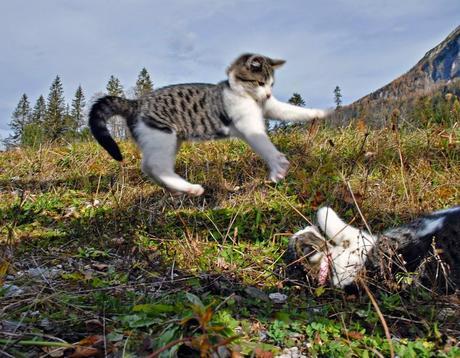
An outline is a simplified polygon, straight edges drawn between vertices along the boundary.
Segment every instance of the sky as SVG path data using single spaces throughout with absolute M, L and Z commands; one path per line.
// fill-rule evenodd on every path
M 349 103 L 377 89 L 407 71 L 429 50 L 445 38 L 460 22 L 460 0 L 329 0 L 317 1 L 295 0 L 123 0 L 2 0 L 0 4 L 0 138 L 7 137 L 12 113 L 23 93 L 27 94 L 32 106 L 40 95 L 47 97 L 52 80 L 59 74 L 63 84 L 66 100 L 70 103 L 78 86 L 81 85 L 88 100 L 97 93 L 103 92 L 111 75 L 118 77 L 126 90 L 132 89 L 140 70 L 145 67 L 149 72 L 156 88 L 175 83 L 198 82 L 215 83 L 225 79 L 225 68 L 242 52 L 253 52 L 288 61 L 276 74 L 275 97 L 285 101 L 295 92 L 300 93 L 309 107 L 333 107 L 333 91 L 336 85 L 341 86 L 344 104 Z

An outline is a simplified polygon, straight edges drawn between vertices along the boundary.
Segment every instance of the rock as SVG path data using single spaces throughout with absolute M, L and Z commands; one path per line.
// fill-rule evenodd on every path
M 268 302 L 269 300 L 269 298 L 267 294 L 261 290 L 255 287 L 249 286 L 244 289 L 244 291 L 245 293 L 252 298 L 258 299 L 263 301 Z
M 267 335 L 266 331 L 259 331 L 259 340 L 262 342 L 267 340 L 268 339 L 268 335 Z
M 288 297 L 287 295 L 280 293 L 272 293 L 268 295 L 270 296 L 269 297 L 274 303 L 281 304 L 286 302 Z
M 282 353 L 281 355 L 277 355 L 276 358 L 306 358 L 306 355 L 302 354 L 299 349 L 300 348 L 294 347 L 290 348 L 285 348 Z
M 2 287 L 2 289 L 6 289 L 6 294 L 5 292 L 4 297 L 8 298 L 11 297 L 16 297 L 24 293 L 24 290 L 16 285 L 10 284 L 5 283 Z
M 20 322 L 14 321 L 5 320 L 1 320 L 0 323 L 0 330 L 4 332 L 16 332 L 22 328 L 26 328 L 26 325 Z
M 44 268 L 38 267 L 36 268 L 31 268 L 26 271 L 25 270 L 25 274 L 33 278 L 44 279 L 51 279 L 56 277 L 60 274 L 60 270 L 56 268 Z
M 51 331 L 53 327 L 53 325 L 48 318 L 43 318 L 43 319 L 39 321 L 38 325 L 43 328 L 43 329 L 47 331 Z

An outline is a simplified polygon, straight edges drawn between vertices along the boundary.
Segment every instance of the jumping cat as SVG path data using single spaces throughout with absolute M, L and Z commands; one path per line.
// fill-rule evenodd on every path
M 228 80 L 215 84 L 196 83 L 172 85 L 155 90 L 145 97 L 133 100 L 112 96 L 105 96 L 96 101 L 89 112 L 89 124 L 91 131 L 98 142 L 115 159 L 121 162 L 122 158 L 119 148 L 108 131 L 106 122 L 111 117 L 117 115 L 124 117 L 131 134 L 142 152 L 142 171 L 154 181 L 175 193 L 185 193 L 199 196 L 205 191 L 201 185 L 190 183 L 175 173 L 174 167 L 176 154 L 182 142 L 188 140 L 197 141 L 236 137 L 246 141 L 255 152 L 264 159 L 270 170 L 269 178 L 275 183 L 286 176 L 289 164 L 286 158 L 271 142 L 266 132 L 264 118 L 271 118 L 279 120 L 304 121 L 324 117 L 328 114 L 327 110 L 303 108 L 278 101 L 272 94 L 272 87 L 274 83 L 274 71 L 286 62 L 255 54 L 243 54 L 233 62 L 227 70 Z
M 300 269 L 308 275 L 306 276 L 322 286 L 328 282 L 335 287 L 346 288 L 355 283 L 358 276 L 365 267 L 368 278 L 378 283 L 395 282 L 395 273 L 404 272 L 413 275 L 419 283 L 435 291 L 445 293 L 460 289 L 460 205 L 420 217 L 409 223 L 386 231 L 376 236 L 347 224 L 330 208 L 324 207 L 317 211 L 317 223 L 319 227 L 309 226 L 293 235 L 290 239 L 287 253 L 288 261 L 292 263 L 294 271 Z M 327 240 L 321 233 L 325 234 Z

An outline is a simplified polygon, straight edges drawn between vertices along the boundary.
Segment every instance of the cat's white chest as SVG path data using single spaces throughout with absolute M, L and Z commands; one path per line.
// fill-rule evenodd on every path
M 226 112 L 233 122 L 246 121 L 252 120 L 253 122 L 257 120 L 262 118 L 262 109 L 260 105 L 250 96 L 237 93 L 230 89 L 224 89 L 223 96 L 224 104 Z

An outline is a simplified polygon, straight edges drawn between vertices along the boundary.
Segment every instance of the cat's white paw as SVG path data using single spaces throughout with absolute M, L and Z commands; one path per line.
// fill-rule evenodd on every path
M 187 194 L 194 196 L 200 196 L 204 193 L 204 189 L 201 185 L 197 184 L 191 184 L 189 188 L 186 190 Z
M 276 158 L 273 164 L 270 165 L 271 169 L 269 178 L 272 182 L 276 183 L 281 180 L 285 177 L 288 171 L 289 165 L 290 164 L 286 157 L 285 158 L 284 154 L 280 153 Z

